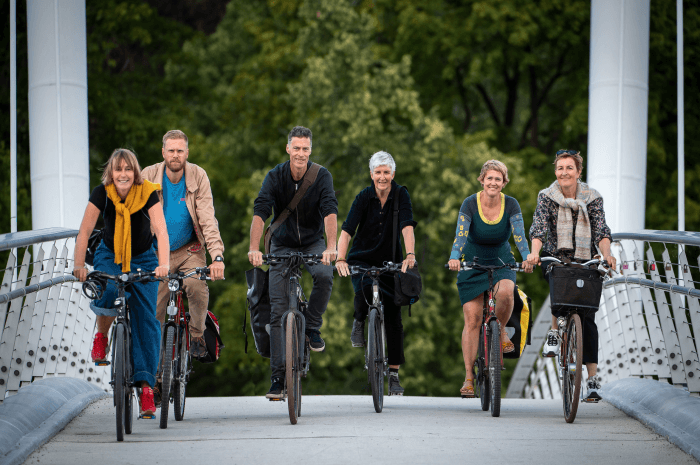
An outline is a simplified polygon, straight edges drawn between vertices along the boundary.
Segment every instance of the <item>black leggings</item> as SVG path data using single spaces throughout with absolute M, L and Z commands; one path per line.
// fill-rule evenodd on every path
M 595 321 L 595 311 L 592 310 L 588 311 L 578 312 L 582 318 L 583 340 L 583 363 L 598 363 L 598 352 L 599 336 L 596 322 Z M 552 315 L 556 317 L 566 316 L 566 312 L 561 310 L 557 311 L 552 310 Z M 549 285 L 549 275 L 546 271 L 546 266 L 542 267 L 544 277 L 545 277 Z
M 389 365 L 400 365 L 405 363 L 403 344 L 403 339 L 404 335 L 402 322 L 401 307 L 394 304 L 393 296 L 382 290 L 381 295 L 385 317 L 385 326 L 387 341 L 388 361 Z M 363 321 L 367 318 L 369 309 L 368 300 L 370 304 L 372 300 L 372 287 L 364 287 L 363 292 L 355 293 L 354 304 L 355 309 L 354 318 L 359 321 Z

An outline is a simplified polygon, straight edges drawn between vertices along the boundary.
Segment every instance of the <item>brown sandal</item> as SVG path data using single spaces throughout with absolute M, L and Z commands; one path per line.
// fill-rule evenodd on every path
M 502 353 L 510 353 L 515 351 L 515 347 L 512 341 L 511 341 L 508 337 L 506 342 L 501 342 L 502 349 Z
M 475 396 L 474 390 L 473 379 L 466 379 L 461 389 L 460 388 L 460 393 L 462 398 L 474 398 Z

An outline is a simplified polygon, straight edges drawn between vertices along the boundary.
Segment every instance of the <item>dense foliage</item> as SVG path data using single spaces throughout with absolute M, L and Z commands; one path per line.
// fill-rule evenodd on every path
M 314 132 L 312 159 L 327 167 L 334 176 L 342 222 L 356 194 L 370 182 L 367 161 L 375 150 L 390 151 L 398 162 L 396 181 L 410 188 L 416 221 L 417 252 L 426 290 L 410 319 L 404 313 L 406 360 L 401 379 L 410 395 L 455 395 L 465 374 L 459 343 L 463 322 L 453 274 L 444 270 L 461 200 L 481 188 L 476 180 L 482 162 L 494 157 L 507 163 L 512 181 L 503 191 L 519 200 L 529 229 L 538 190 L 552 182 L 551 152 L 561 147 L 578 148 L 586 155 L 590 1 L 543 0 L 535 5 L 527 0 L 296 0 L 179 2 L 191 8 L 175 8 L 166 1 L 109 0 L 87 4 L 91 176 L 98 183 L 100 166 L 116 146 L 133 147 L 144 166 L 160 161 L 161 135 L 176 126 L 190 135 L 190 161 L 206 167 L 212 182 L 216 210 L 226 248 L 226 281 L 212 284 L 211 308 L 220 316 L 226 348 L 217 365 L 197 366 L 192 388 L 197 395 L 261 395 L 268 389 L 268 361 L 254 353 L 250 339 L 249 353 L 244 355 L 241 328 L 245 305 L 248 238 L 253 202 L 266 171 L 288 158 L 284 150 L 288 130 L 295 125 L 309 126 Z M 647 228 L 674 229 L 676 225 L 676 193 L 675 2 L 652 0 L 650 55 Z M 366 385 L 361 350 L 350 350 L 349 337 L 352 320 L 352 290 L 349 280 L 337 278 L 322 330 L 328 349 L 314 356 L 304 391 L 310 394 L 361 394 Z M 19 130 L 21 211 L 30 211 L 26 89 L 26 14 L 19 5 Z M 686 102 L 694 102 L 697 95 L 699 24 L 697 1 L 686 2 L 685 29 Z M 686 143 L 686 210 L 688 231 L 700 229 L 700 148 Z M 9 185 L 9 118 L 3 112 L 0 154 L 2 185 Z M 547 294 L 546 283 L 536 274 L 518 277 L 538 309 Z M 686 133 L 699 126 L 700 108 L 686 104 Z M 9 197 L 0 197 L 1 217 L 9 219 Z M 20 216 L 20 229 L 31 229 L 28 213 Z M 8 92 L 2 92 L 2 105 L 9 108 Z

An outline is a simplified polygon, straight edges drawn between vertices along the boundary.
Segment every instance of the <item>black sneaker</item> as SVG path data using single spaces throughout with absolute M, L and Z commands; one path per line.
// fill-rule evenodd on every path
M 600 379 L 598 376 L 593 376 L 588 378 L 587 383 L 587 391 L 585 395 L 584 400 L 586 402 L 596 403 L 602 399 L 598 392 L 601 388 Z
M 283 388 L 284 388 L 282 379 L 278 378 L 274 378 L 272 382 L 269 392 L 266 394 L 266 398 L 270 399 L 274 399 L 278 400 L 283 398 Z
M 364 330 L 365 322 L 363 321 L 354 320 L 351 335 L 351 342 L 353 347 L 365 347 Z
M 398 372 L 389 371 L 389 376 L 389 390 L 388 388 L 389 395 L 404 395 L 404 388 L 400 385 L 399 376 Z
M 316 330 L 307 330 L 306 335 L 309 342 L 310 347 L 312 351 L 321 352 L 325 349 L 325 344 L 324 340 L 320 336 L 320 331 Z

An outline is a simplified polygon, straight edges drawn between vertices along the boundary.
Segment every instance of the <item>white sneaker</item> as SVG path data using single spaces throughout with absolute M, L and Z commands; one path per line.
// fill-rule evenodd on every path
M 560 340 L 557 331 L 550 329 L 547 334 L 546 341 L 543 348 L 543 357 L 555 357 L 559 353 L 560 345 Z
M 584 401 L 594 403 L 599 401 L 602 399 L 598 392 L 601 388 L 600 379 L 598 376 L 593 376 L 588 378 L 587 383 L 587 391 L 584 397 Z

